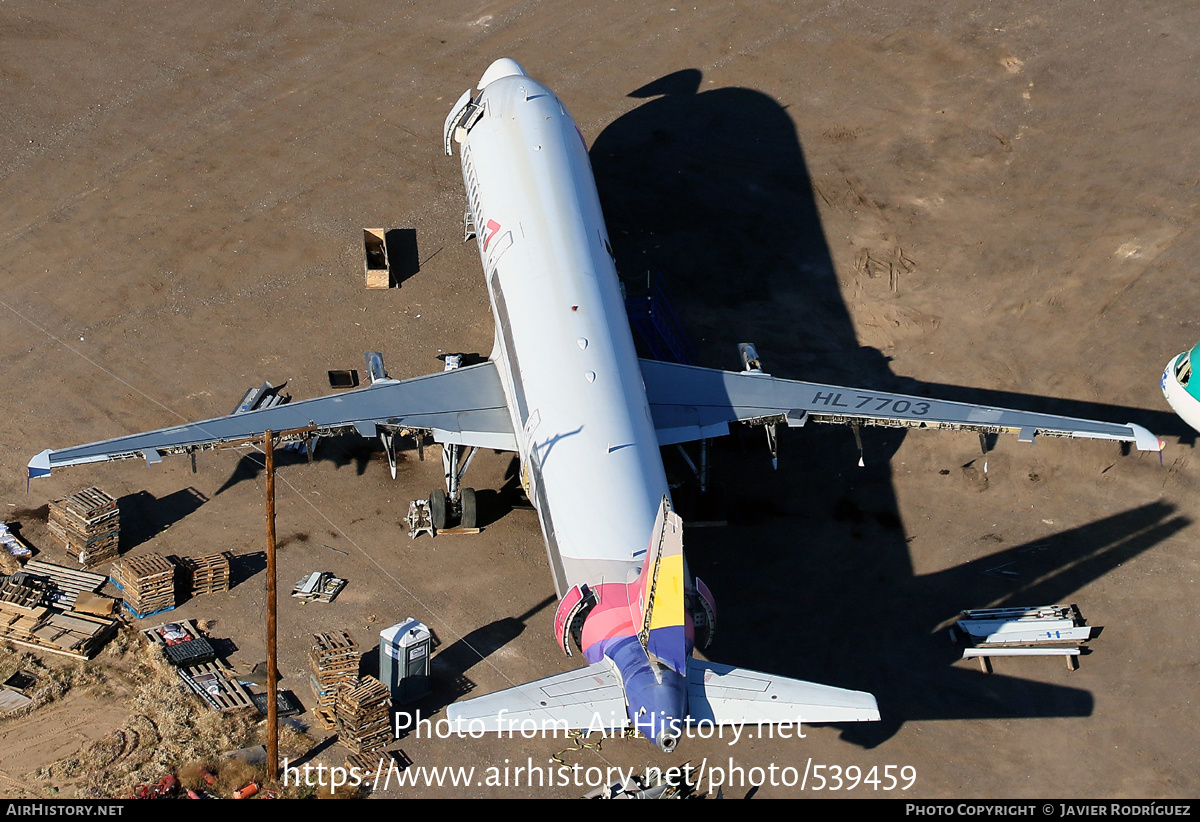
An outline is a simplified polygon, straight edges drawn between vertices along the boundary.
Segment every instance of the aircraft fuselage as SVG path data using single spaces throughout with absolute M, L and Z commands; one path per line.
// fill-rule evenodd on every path
M 626 582 L 646 548 L 661 498 L 669 493 L 661 456 L 584 140 L 569 114 L 549 88 L 527 76 L 514 74 L 489 83 L 478 101 L 485 111 L 463 140 L 460 156 L 496 325 L 495 347 L 491 357 L 499 368 L 517 436 L 524 480 L 540 516 L 559 596 L 576 583 Z
M 517 438 L 523 483 L 538 512 L 559 597 L 578 584 L 609 592 L 601 606 L 616 607 L 628 623 L 583 648 L 591 663 L 607 658 L 620 676 L 631 721 L 653 716 L 654 726 L 638 728 L 664 747 L 672 747 L 687 710 L 686 658 L 691 652 L 690 614 L 680 611 L 672 627 L 676 656 L 686 660 L 677 672 L 646 652 L 628 615 L 662 500 L 670 493 L 584 138 L 552 90 L 520 72 L 487 82 L 474 104 L 482 110 L 459 142 L 463 176 L 496 325 L 493 359 L 498 366 Z

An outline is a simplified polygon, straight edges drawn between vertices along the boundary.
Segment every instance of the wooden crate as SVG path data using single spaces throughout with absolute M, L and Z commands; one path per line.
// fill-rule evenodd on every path
M 364 263 L 366 279 L 366 287 L 371 288 L 389 288 L 391 284 L 391 276 L 385 239 L 386 231 L 381 229 L 363 229 L 364 249 Z

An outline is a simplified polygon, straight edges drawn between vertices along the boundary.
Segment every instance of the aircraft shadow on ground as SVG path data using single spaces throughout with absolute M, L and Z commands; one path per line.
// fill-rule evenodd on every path
M 209 500 L 193 486 L 172 493 L 159 499 L 144 490 L 123 496 L 117 501 L 121 519 L 120 538 L 120 551 L 124 553 L 150 540 L 197 510 Z
M 519 616 L 502 618 L 480 627 L 436 652 L 431 661 L 431 676 L 433 688 L 431 695 L 407 707 L 406 710 L 420 709 L 422 716 L 431 716 L 475 689 L 475 683 L 467 677 L 466 673 L 523 633 L 530 619 L 546 608 L 555 606 L 557 599 L 551 595 Z
M 323 437 L 315 450 L 313 463 L 331 463 L 338 469 L 352 465 L 357 476 L 363 476 L 369 469 L 388 471 L 387 456 L 380 441 L 375 438 L 367 438 L 351 435 Z M 265 472 L 265 456 L 258 452 L 248 452 L 243 455 L 222 485 L 213 494 L 218 496 L 242 482 L 255 480 Z M 412 438 L 396 438 L 396 455 L 398 475 L 407 469 L 409 462 L 418 460 L 418 450 Z M 274 455 L 276 470 L 310 462 L 302 451 L 277 447 Z M 425 459 L 440 459 L 440 447 L 427 441 L 425 445 Z
M 915 576 L 894 492 L 890 462 L 906 432 L 888 429 L 869 432 L 866 468 L 855 468 L 859 453 L 849 429 L 810 425 L 781 442 L 780 472 L 772 473 L 761 434 L 725 438 L 714 445 L 715 477 L 731 491 L 725 505 L 735 529 L 692 529 L 686 541 L 691 571 L 707 581 L 718 600 L 718 625 L 711 658 L 724 662 L 876 694 L 884 721 L 847 727 L 844 738 L 869 747 L 885 741 L 907 720 L 1089 715 L 1094 698 L 1083 690 L 975 672 L 952 664 L 960 653 L 933 631 L 966 607 L 1055 604 L 1119 563 L 1152 547 L 1189 524 L 1167 504 L 1155 503 L 936 574 Z M 776 376 L 942 397 L 946 399 L 1142 424 L 1154 431 L 1184 436 L 1187 428 L 1167 413 L 916 382 L 892 374 L 885 355 L 859 344 L 837 280 L 796 128 L 785 109 L 767 95 L 746 88 L 701 89 L 702 74 L 692 68 L 661 78 L 629 95 L 649 100 L 615 121 L 595 139 L 590 155 L 621 277 L 644 282 L 649 271 L 665 278 L 703 365 L 737 369 L 736 343 L 754 340 Z M 985 573 L 1007 562 L 1017 575 Z

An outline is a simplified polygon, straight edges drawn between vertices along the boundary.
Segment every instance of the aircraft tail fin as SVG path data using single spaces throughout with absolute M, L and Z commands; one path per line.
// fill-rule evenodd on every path
M 685 641 L 689 630 L 685 614 L 686 574 L 683 554 L 682 519 L 670 509 L 669 501 L 665 496 L 660 507 L 642 573 L 636 589 L 638 598 L 636 603 L 639 640 L 647 652 L 682 676 L 686 676 L 690 648 Z

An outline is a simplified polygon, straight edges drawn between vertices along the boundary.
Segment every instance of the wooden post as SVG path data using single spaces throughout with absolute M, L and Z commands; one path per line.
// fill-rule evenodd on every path
M 266 585 L 267 603 L 267 708 L 268 736 L 267 741 L 268 779 L 274 781 L 278 776 L 277 663 L 276 656 L 276 559 L 275 506 L 273 432 L 268 429 L 263 437 L 265 456 L 266 478 L 266 501 L 267 573 Z

